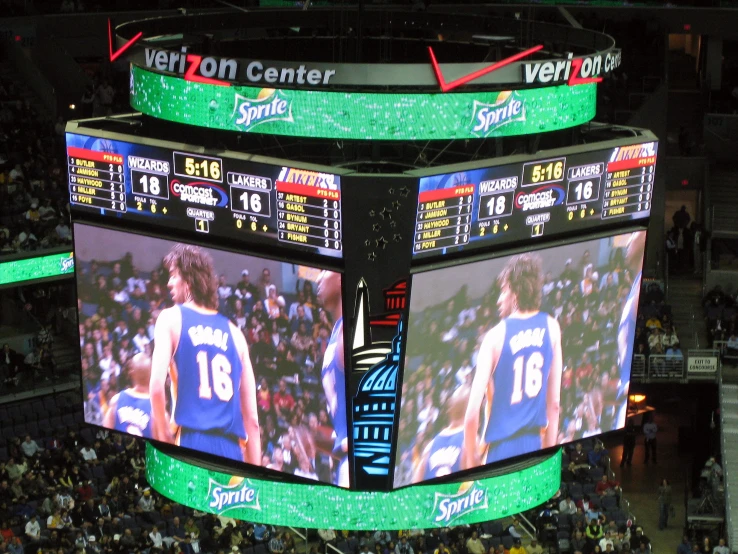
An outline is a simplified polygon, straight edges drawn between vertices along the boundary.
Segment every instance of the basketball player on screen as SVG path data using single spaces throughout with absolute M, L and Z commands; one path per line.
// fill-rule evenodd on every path
M 625 425 L 627 410 L 627 403 L 634 344 L 634 340 L 638 306 L 638 301 L 641 288 L 642 275 L 641 271 L 645 249 L 646 235 L 645 230 L 631 233 L 626 249 L 625 262 L 632 275 L 635 275 L 631 289 L 624 305 L 619 327 L 617 340 L 618 346 L 618 363 L 620 370 L 620 381 L 618 391 L 618 404 L 614 429 L 622 429 Z
M 321 374 L 321 378 L 335 435 L 334 440 L 333 456 L 338 459 L 336 478 L 336 485 L 343 487 L 349 487 L 347 423 L 346 418 L 346 402 L 344 356 L 341 285 L 340 274 L 323 270 L 318 281 L 317 293 L 323 304 L 324 309 L 328 311 L 335 323 L 325 352 Z
M 218 313 L 217 277 L 211 256 L 197 246 L 176 244 L 163 260 L 169 274 L 168 287 L 175 305 L 162 311 L 156 322 L 150 388 L 154 439 L 256 465 L 261 463 L 260 436 L 257 411 L 255 381 L 246 341 L 240 330 L 223 315 Z M 172 415 L 170 422 L 166 416 L 165 384 L 168 375 L 171 380 Z
M 151 371 L 151 359 L 146 353 L 137 353 L 126 364 L 129 378 L 133 386 L 116 394 L 111 400 L 102 425 L 107 428 L 146 438 L 153 438 L 151 422 L 151 403 L 149 391 L 149 386 Z
M 559 409 L 562 365 L 561 330 L 556 320 L 540 310 L 543 280 L 541 261 L 536 254 L 527 253 L 513 257 L 498 276 L 501 292 L 497 304 L 502 321 L 487 333 L 479 349 L 476 371 L 464 420 L 464 445 L 462 457 L 462 469 L 467 469 L 556 445 L 559 426 Z M 486 395 L 485 413 L 487 421 L 482 433 L 481 444 L 478 437 L 480 410 Z
M 456 389 L 448 401 L 447 414 L 450 423 L 436 435 L 424 449 L 413 478 L 414 483 L 455 473 L 461 469 L 461 457 L 464 434 L 464 421 L 466 409 L 469 401 L 470 389 L 468 385 Z

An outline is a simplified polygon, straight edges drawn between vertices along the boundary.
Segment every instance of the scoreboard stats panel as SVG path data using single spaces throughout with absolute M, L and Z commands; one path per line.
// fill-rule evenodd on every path
M 276 244 L 340 258 L 343 250 L 343 226 L 340 176 L 330 173 L 246 161 L 229 155 L 216 156 L 163 147 L 66 133 L 70 202 L 74 208 L 146 222 L 183 230 L 259 243 Z
M 610 222 L 643 219 L 649 216 L 652 204 L 658 143 L 654 141 L 578 153 L 421 178 L 416 213 L 413 258 L 436 256 L 466 249 L 492 245 L 501 246 L 533 238 L 546 237 L 578 230 L 591 230 Z

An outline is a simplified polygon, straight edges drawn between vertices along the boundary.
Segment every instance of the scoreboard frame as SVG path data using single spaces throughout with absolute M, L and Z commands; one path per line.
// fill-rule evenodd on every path
M 585 179 L 600 185 L 587 190 L 585 180 L 572 177 L 568 163 L 561 163 L 572 156 L 603 153 L 616 148 L 651 143 L 658 147 L 659 139 L 649 130 L 628 128 L 636 132 L 636 136 L 543 151 L 538 154 L 525 154 L 445 166 L 438 168 L 408 171 L 406 174 L 418 177 L 418 203 L 416 213 L 416 234 L 427 233 L 429 228 L 418 228 L 428 209 L 440 206 L 426 203 L 452 194 L 454 201 L 459 197 L 470 207 L 466 215 L 453 213 L 459 233 L 447 234 L 447 227 L 434 231 L 445 243 L 441 246 L 426 250 L 415 250 L 423 239 L 416 236 L 412 254 L 412 265 L 431 263 L 448 258 L 456 259 L 486 252 L 513 248 L 520 244 L 536 244 L 549 237 L 555 240 L 597 233 L 608 229 L 649 222 L 651 205 L 635 213 L 644 214 L 634 219 L 629 211 L 614 217 L 604 213 L 608 210 L 605 187 L 608 167 L 598 168 L 599 173 Z M 523 211 L 511 206 L 522 193 L 535 193 L 550 186 L 556 188 L 560 197 L 552 207 L 532 209 L 525 222 L 531 230 L 524 233 L 519 229 L 513 229 L 513 234 L 506 236 L 501 232 L 492 239 L 472 236 L 484 226 L 489 226 L 493 220 L 499 220 L 500 230 L 508 231 L 505 219 L 516 213 L 522 219 Z M 521 171 L 517 174 L 491 179 L 499 182 L 500 190 L 486 194 L 481 192 L 476 181 L 454 183 L 448 188 L 422 190 L 422 179 L 451 177 L 456 175 L 475 171 L 494 170 L 507 167 Z M 588 203 L 587 212 L 595 205 L 604 208 L 597 220 L 583 219 L 592 215 L 576 208 L 577 217 L 571 217 L 575 205 Z M 548 232 L 556 212 L 570 211 L 571 228 L 562 228 L 562 222 L 556 221 L 556 231 Z M 479 213 L 487 196 L 493 201 L 501 199 L 499 213 L 488 215 Z M 652 165 L 650 194 L 653 199 L 658 153 L 657 149 L 656 162 Z M 582 180 L 582 187 L 578 194 L 571 185 Z M 586 200 L 576 199 L 575 194 L 586 196 Z
M 310 260 L 318 258 L 328 265 L 339 265 L 343 255 L 343 219 L 341 204 L 340 181 L 353 171 L 344 169 L 227 150 L 218 150 L 186 143 L 115 132 L 86 125 L 94 120 L 68 121 L 65 133 L 74 136 L 121 143 L 144 149 L 157 149 L 172 156 L 157 167 L 144 169 L 129 167 L 124 154 L 99 152 L 99 160 L 84 160 L 90 163 L 85 169 L 109 172 L 112 180 L 92 178 L 110 187 L 105 189 L 106 198 L 84 193 L 92 187 L 84 185 L 90 178 L 79 177 L 71 172 L 78 162 L 71 164 L 69 151 L 80 148 L 67 145 L 67 160 L 70 172 L 67 182 L 71 200 L 76 194 L 85 199 L 86 204 L 70 202 L 76 217 L 107 222 L 123 220 L 132 227 L 152 225 L 164 232 L 169 229 L 200 234 L 211 234 L 226 243 L 246 244 L 256 252 L 270 253 L 272 248 L 283 250 L 286 256 L 296 255 Z M 336 224 L 330 223 L 331 242 L 335 231 L 339 231 L 339 248 L 325 248 L 309 237 L 314 226 L 305 223 L 307 242 L 284 242 L 278 237 L 282 224 L 287 225 L 289 210 L 278 208 L 279 182 L 274 177 L 280 173 L 280 168 L 334 176 L 338 182 L 339 207 Z M 176 205 L 181 217 L 166 216 L 166 221 L 162 220 L 163 214 L 154 211 L 172 207 L 174 190 L 189 190 L 189 183 L 194 180 L 221 190 L 214 193 L 215 204 L 202 206 L 177 200 Z M 247 187 L 231 181 L 233 173 L 227 166 L 228 162 L 252 167 L 267 166 L 274 175 L 241 175 L 259 181 L 258 187 Z M 263 209 L 257 218 L 251 210 L 238 208 L 230 202 L 232 190 L 248 189 L 253 192 L 248 203 Z M 212 209 L 227 209 L 234 220 L 234 228 L 225 234 L 214 229 L 213 222 L 218 215 Z M 131 200 L 127 195 L 135 196 L 141 200 L 141 213 L 130 209 Z M 85 209 L 85 204 L 94 208 L 103 208 L 107 213 Z M 258 221 L 259 232 L 253 228 L 256 217 Z M 290 188 L 290 183 L 282 183 L 282 188 Z M 96 168 L 101 162 L 110 167 Z M 107 192 L 114 196 L 113 201 L 107 198 Z M 117 116 L 123 121 L 130 116 Z M 312 214 L 300 214 L 306 219 Z M 251 229 L 245 229 L 250 220 Z

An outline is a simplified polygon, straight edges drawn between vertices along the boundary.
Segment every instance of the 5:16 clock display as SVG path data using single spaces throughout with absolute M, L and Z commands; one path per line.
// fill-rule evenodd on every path
M 193 178 L 193 177 L 216 182 L 222 182 L 223 173 L 222 170 L 222 160 L 218 158 L 179 152 L 173 152 L 174 164 L 174 172 L 177 176 Z

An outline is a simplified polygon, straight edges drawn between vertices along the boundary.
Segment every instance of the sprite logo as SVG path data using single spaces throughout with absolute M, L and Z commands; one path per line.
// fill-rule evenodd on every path
M 260 509 L 258 489 L 253 487 L 250 480 L 237 477 L 232 477 L 228 484 L 224 485 L 212 479 L 209 479 L 208 506 L 213 512 L 219 515 L 227 511 L 239 508 L 247 508 L 260 511 Z
M 63 274 L 68 273 L 74 270 L 75 264 L 73 254 L 70 253 L 69 257 L 63 258 L 60 259 L 60 273 Z
M 497 100 L 494 104 L 487 104 L 475 100 L 473 104 L 472 127 L 472 134 L 479 137 L 486 137 L 501 127 L 511 122 L 526 121 L 525 102 L 515 91 L 503 91 L 499 93 Z
M 478 482 L 466 482 L 461 484 L 457 493 L 452 495 L 436 492 L 432 518 L 434 523 L 441 527 L 447 527 L 457 520 L 475 511 L 488 509 L 488 493 L 487 489 L 480 486 Z
M 285 96 L 284 91 L 264 88 L 260 91 L 256 99 L 251 99 L 236 93 L 232 116 L 235 120 L 235 124 L 241 131 L 249 131 L 258 125 L 268 122 L 279 121 L 293 122 L 292 111 L 292 99 Z

